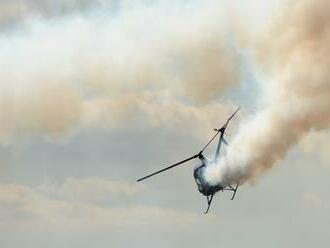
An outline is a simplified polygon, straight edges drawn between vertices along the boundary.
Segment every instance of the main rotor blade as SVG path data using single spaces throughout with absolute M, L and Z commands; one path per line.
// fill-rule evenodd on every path
M 224 128 L 226 128 L 229 122 L 235 115 L 240 109 L 240 107 L 238 107 L 238 108 L 227 120 L 224 126 Z
M 163 169 L 155 172 L 144 177 L 137 180 L 137 182 L 139 182 L 148 178 L 155 175 L 170 169 L 184 163 L 189 161 L 198 157 L 199 154 L 197 154 L 193 156 L 177 163 Z
M 238 109 L 228 118 L 226 122 L 222 127 L 221 129 L 215 129 L 213 130 L 217 132 L 214 135 L 209 141 L 202 149 L 201 152 L 203 152 L 216 137 L 219 133 L 225 130 L 229 122 L 240 109 L 240 107 L 238 107 Z
M 218 130 L 219 129 L 215 130 L 216 132 L 214 135 L 209 141 L 202 149 L 201 152 L 203 152 L 209 145 L 216 137 L 219 133 L 220 131 L 220 129 Z

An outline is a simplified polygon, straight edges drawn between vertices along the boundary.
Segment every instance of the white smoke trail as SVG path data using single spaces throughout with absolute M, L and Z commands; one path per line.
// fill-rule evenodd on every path
M 259 175 L 285 157 L 290 148 L 294 145 L 311 130 L 322 130 L 330 127 L 330 16 L 328 12 L 330 8 L 330 0 L 324 0 L 316 1 L 308 0 L 288 1 L 281 15 L 277 16 L 269 28 L 268 36 L 263 44 L 257 48 L 261 67 L 273 81 L 268 85 L 264 86 L 268 101 L 258 113 L 249 120 L 243 123 L 228 149 L 227 154 L 216 167 L 211 168 L 206 175 L 214 183 L 221 182 L 225 184 L 234 183 L 238 180 L 242 183 Z

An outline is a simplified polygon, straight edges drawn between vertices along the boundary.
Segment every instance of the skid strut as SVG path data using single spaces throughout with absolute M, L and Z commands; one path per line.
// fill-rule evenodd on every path
M 233 191 L 233 194 L 231 198 L 232 201 L 235 197 L 239 184 L 239 183 L 238 181 L 235 187 L 235 189 L 233 186 L 229 185 L 228 188 L 224 189 L 227 190 Z

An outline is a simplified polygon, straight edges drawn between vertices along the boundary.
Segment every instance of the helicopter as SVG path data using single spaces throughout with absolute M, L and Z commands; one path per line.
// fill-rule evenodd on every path
M 240 110 L 240 106 L 227 120 L 221 128 L 213 130 L 216 132 L 206 145 L 200 150 L 200 152 L 188 158 L 176 163 L 172 165 L 145 176 L 136 181 L 139 182 L 163 172 L 185 163 L 191 160 L 198 158 L 202 164 L 197 165 L 194 169 L 193 175 L 199 191 L 202 194 L 207 197 L 207 208 L 204 214 L 207 214 L 210 208 L 214 195 L 219 191 L 232 191 L 233 193 L 231 199 L 232 200 L 234 199 L 239 185 L 239 180 L 233 184 L 229 184 L 224 182 L 216 184 L 211 184 L 204 175 L 206 168 L 212 163 L 218 163 L 220 159 L 220 152 L 221 144 L 224 143 L 225 145 L 229 145 L 224 136 L 226 129 L 230 121 L 236 114 Z M 214 160 L 208 160 L 203 154 L 204 151 L 219 134 L 220 134 L 218 143 L 216 148 Z

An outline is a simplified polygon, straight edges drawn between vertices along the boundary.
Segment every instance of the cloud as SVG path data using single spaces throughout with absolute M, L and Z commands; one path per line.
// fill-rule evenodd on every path
M 6 31 L 10 31 L 10 29 L 19 27 L 24 25 L 32 19 L 49 19 L 81 13 L 81 14 L 86 13 L 97 8 L 104 8 L 109 9 L 115 8 L 117 4 L 116 1 L 94 0 L 96 1 L 84 0 L 60 0 L 56 1 L 48 0 L 2 0 L 0 3 L 0 30 Z
M 69 179 L 61 184 L 60 183 L 44 185 L 40 185 L 36 187 L 29 187 L 24 185 L 12 184 L 0 184 L 1 217 L 0 230 L 17 228 L 21 231 L 41 230 L 46 231 L 56 230 L 59 231 L 91 231 L 102 230 L 106 227 L 109 232 L 120 229 L 122 231 L 137 228 L 156 226 L 165 224 L 186 227 L 191 223 L 202 221 L 200 214 L 181 212 L 176 210 L 150 206 L 136 205 L 121 207 L 110 206 L 99 200 L 119 194 L 123 197 L 127 194 L 131 196 L 145 190 L 143 187 L 128 184 L 124 182 L 118 182 L 95 178 L 86 178 L 84 179 Z M 118 196 L 117 200 L 121 200 Z
M 325 205 L 324 201 L 319 195 L 314 193 L 308 192 L 309 193 L 305 193 L 302 198 L 302 203 L 306 206 L 312 208 L 317 208 L 319 209 Z
M 177 106 L 187 107 L 188 113 L 191 108 L 197 108 L 202 104 L 211 104 L 220 95 L 233 85 L 237 85 L 240 79 L 239 56 L 233 44 L 228 42 L 228 34 L 221 21 L 226 19 L 223 11 L 215 10 L 213 0 L 208 4 L 167 4 L 163 2 L 156 3 L 147 7 L 140 4 L 132 5 L 127 4 L 114 16 L 76 14 L 54 19 L 32 19 L 26 26 L 16 29 L 12 33 L 0 36 L 1 57 L 0 62 L 2 69 L 0 74 L 2 103 L 0 107 L 1 114 L 8 117 L 0 128 L 0 134 L 3 140 L 7 141 L 21 135 L 44 135 L 52 138 L 67 135 L 87 123 L 100 120 L 104 116 L 110 116 L 113 123 L 139 118 L 134 111 L 138 106 L 140 111 L 159 108 L 165 101 L 167 106 L 173 109 Z M 154 112 L 156 121 L 161 119 L 164 112 Z M 109 109 L 102 103 L 109 103 L 113 107 Z M 141 109 L 147 100 L 149 106 Z
M 304 153 L 316 156 L 316 157 L 321 159 L 321 160 L 324 165 L 328 165 L 330 158 L 329 153 L 330 145 L 329 138 L 329 133 L 325 131 L 321 132 L 312 132 L 307 135 L 300 143 L 299 147 L 301 148 Z
M 132 183 L 128 183 L 123 181 L 113 181 L 97 178 L 84 178 L 80 179 L 72 178 L 68 178 L 62 183 L 52 183 L 41 185 L 36 189 L 41 193 L 45 195 L 51 196 L 58 199 L 81 202 L 98 203 L 105 203 L 109 201 L 113 204 L 117 200 L 124 199 L 138 195 L 148 192 L 147 188 L 142 185 L 137 185 Z

